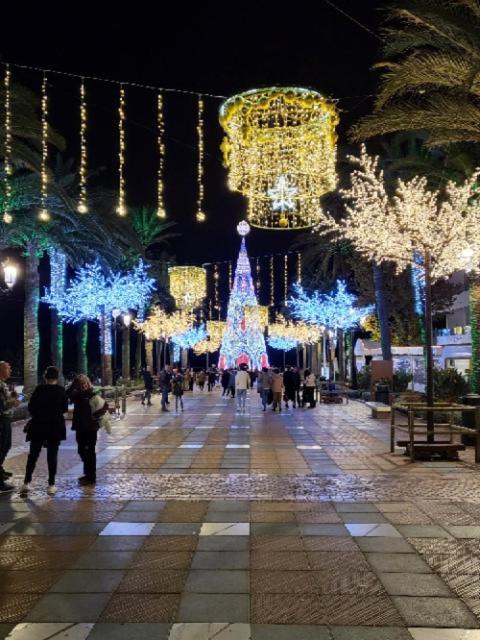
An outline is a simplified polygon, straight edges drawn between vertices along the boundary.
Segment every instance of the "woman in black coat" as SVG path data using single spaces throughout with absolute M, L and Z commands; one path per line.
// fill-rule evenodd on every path
M 95 484 L 96 480 L 96 451 L 97 433 L 100 427 L 98 419 L 102 414 L 108 411 L 107 405 L 102 409 L 93 414 L 90 400 L 95 394 L 94 390 L 89 378 L 83 374 L 79 374 L 74 380 L 67 392 L 69 398 L 74 402 L 74 407 L 72 425 L 72 430 L 76 432 L 76 439 L 78 447 L 78 452 L 84 467 L 84 475 L 79 480 L 80 485 L 88 485 Z
M 47 447 L 48 481 L 47 494 L 52 495 L 56 494 L 55 479 L 57 468 L 58 448 L 61 441 L 66 439 L 66 431 L 64 414 L 68 409 L 68 401 L 64 387 L 58 384 L 59 373 L 57 367 L 47 367 L 44 376 L 46 383 L 38 385 L 32 395 L 28 407 L 31 417 L 28 424 L 26 440 L 30 442 L 30 449 L 27 461 L 24 483 L 20 493 L 27 493 L 37 461 L 43 446 Z

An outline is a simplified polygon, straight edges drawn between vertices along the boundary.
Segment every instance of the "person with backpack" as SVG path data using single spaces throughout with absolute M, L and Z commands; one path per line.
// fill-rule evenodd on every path
M 59 372 L 56 367 L 49 366 L 46 370 L 44 375 L 45 383 L 37 386 L 34 391 L 28 404 L 28 409 L 32 418 L 26 423 L 26 441 L 31 443 L 26 467 L 24 483 L 20 491 L 21 495 L 29 492 L 33 474 L 37 461 L 43 447 L 47 448 L 48 482 L 47 494 L 51 496 L 55 495 L 56 491 L 55 480 L 57 469 L 58 450 L 61 441 L 66 440 L 66 430 L 64 414 L 68 411 L 68 399 L 64 387 L 58 384 Z
M 94 485 L 96 481 L 96 451 L 97 433 L 101 426 L 100 420 L 108 411 L 108 406 L 104 400 L 96 395 L 89 378 L 83 374 L 78 374 L 67 392 L 68 397 L 72 400 L 74 407 L 72 423 L 72 430 L 76 432 L 76 438 L 79 455 L 83 463 L 84 474 L 79 480 L 80 485 Z
M 184 377 L 181 372 L 175 369 L 173 372 L 172 381 L 172 392 L 175 397 L 175 411 L 178 412 L 178 406 L 180 403 L 181 411 L 185 410 L 184 409 L 183 401 L 184 387 Z

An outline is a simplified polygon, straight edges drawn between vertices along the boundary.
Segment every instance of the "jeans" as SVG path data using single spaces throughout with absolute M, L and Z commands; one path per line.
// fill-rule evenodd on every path
M 183 400 L 182 396 L 178 395 L 175 395 L 175 410 L 178 411 L 178 405 L 180 404 L 181 409 L 183 410 Z
M 239 410 L 245 410 L 246 406 L 247 389 L 237 389 L 237 405 Z
M 261 396 L 262 400 L 263 408 L 266 409 L 268 402 L 268 398 L 270 393 L 270 389 L 262 389 Z
M 57 469 L 57 462 L 59 445 L 59 441 L 47 441 L 47 454 L 48 476 L 48 484 L 54 486 Z M 32 440 L 30 443 L 30 449 L 27 461 L 24 481 L 26 484 L 31 482 L 36 463 L 41 452 L 44 442 L 36 440 Z
M 150 389 L 146 389 L 143 395 L 142 402 L 144 404 L 146 400 L 147 404 L 151 404 L 151 395 L 152 391 Z
M 162 410 L 168 409 L 167 408 L 168 398 L 168 394 L 169 392 L 168 387 L 165 387 L 161 389 L 161 406 Z
M 2 467 L 6 457 L 11 447 L 12 443 L 12 433 L 11 420 L 10 416 L 0 415 L 0 467 Z
M 86 431 L 88 432 L 76 432 L 76 439 L 78 447 L 78 453 L 83 463 L 84 471 L 84 476 L 89 480 L 96 480 L 96 450 L 95 450 L 97 439 L 97 432 Z
M 235 396 L 235 387 L 233 386 L 229 386 L 228 389 L 232 398 L 236 397 Z

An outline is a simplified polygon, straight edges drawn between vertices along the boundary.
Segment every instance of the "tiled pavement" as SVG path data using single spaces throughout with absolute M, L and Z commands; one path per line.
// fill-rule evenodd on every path
M 98 483 L 95 489 L 81 489 L 76 482 L 81 470 L 72 438 L 61 448 L 57 497 L 47 498 L 44 453 L 28 499 L 3 495 L 0 500 L 0 638 L 19 640 L 67 639 L 218 640 L 480 640 L 480 476 L 468 451 L 461 462 L 410 463 L 401 453 L 387 454 L 388 423 L 371 420 L 360 403 L 263 414 L 253 393 L 246 416 L 235 413 L 234 401 L 205 393 L 187 397 L 185 413 L 158 415 L 158 407 L 145 409 L 132 401 L 127 419 L 115 423 L 113 435 L 102 434 L 98 449 Z M 18 424 L 8 465 L 20 485 L 26 454 L 22 430 Z

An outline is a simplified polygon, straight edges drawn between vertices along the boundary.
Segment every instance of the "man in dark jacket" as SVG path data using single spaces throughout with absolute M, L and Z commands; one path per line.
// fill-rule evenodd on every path
M 164 369 L 160 372 L 159 377 L 159 386 L 161 397 L 161 409 L 164 413 L 169 411 L 167 407 L 168 401 L 168 394 L 170 390 L 171 384 L 171 377 L 172 379 L 171 369 L 169 365 L 165 365 Z
M 153 389 L 153 378 L 149 368 L 145 367 L 142 372 L 142 375 L 144 383 L 145 390 L 142 399 L 142 405 L 145 405 L 145 401 L 147 401 L 147 406 L 152 406 L 151 400 L 151 396 Z
M 0 492 L 10 491 L 15 488 L 11 485 L 5 482 L 12 474 L 4 470 L 3 464 L 8 453 L 11 447 L 12 437 L 12 431 L 11 424 L 13 408 L 20 404 L 15 393 L 10 391 L 6 383 L 11 374 L 11 369 L 10 364 L 4 361 L 0 361 Z
M 24 484 L 21 490 L 22 495 L 27 493 L 37 461 L 43 446 L 47 447 L 48 485 L 47 493 L 52 496 L 56 494 L 55 480 L 57 468 L 57 460 L 60 441 L 66 440 L 66 431 L 64 414 L 68 409 L 68 400 L 64 387 L 58 384 L 59 372 L 56 367 L 51 366 L 46 369 L 44 376 L 46 383 L 38 385 L 32 395 L 28 407 L 31 416 L 26 433 L 26 440 L 30 442 L 30 449 L 26 466 Z

